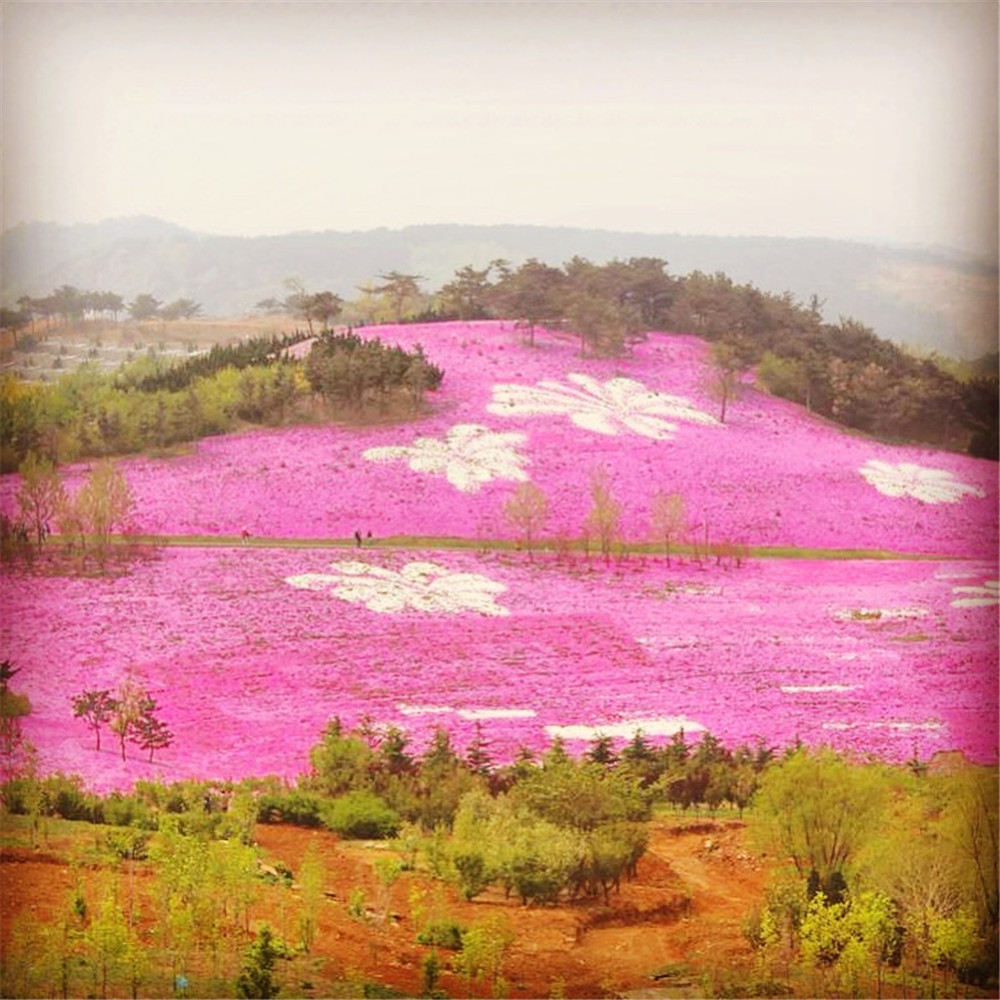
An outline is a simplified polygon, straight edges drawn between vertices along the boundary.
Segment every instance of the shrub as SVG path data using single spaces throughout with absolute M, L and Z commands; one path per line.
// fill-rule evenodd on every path
M 322 812 L 323 824 L 344 838 L 353 839 L 383 839 L 395 836 L 401 824 L 401 817 L 379 797 L 368 791 L 360 790 L 347 793 L 327 804 Z
M 132 796 L 127 796 L 114 792 L 103 800 L 102 809 L 104 822 L 111 826 L 132 827 L 155 830 L 158 826 L 155 815 L 150 814 L 145 805 Z
M 105 836 L 107 846 L 114 856 L 121 859 L 145 860 L 148 856 L 148 846 L 150 835 L 133 828 L 127 828 L 108 831 Z
M 7 718 L 22 717 L 30 714 L 32 710 L 31 702 L 26 695 L 3 689 L 0 693 L 0 717 Z
M 103 807 L 100 798 L 93 794 L 85 791 L 82 786 L 82 779 L 75 775 L 54 774 L 46 778 L 44 784 L 46 798 L 51 804 L 51 809 L 53 813 L 67 820 L 87 821 L 93 823 L 104 823 Z
M 257 816 L 258 822 L 269 823 L 282 822 L 304 827 L 314 828 L 323 825 L 321 816 L 324 801 L 320 796 L 297 790 L 268 793 L 260 796 L 258 803 Z
M 487 869 L 486 861 L 482 853 L 473 849 L 456 850 L 452 857 L 452 862 L 456 871 L 459 888 L 465 899 L 470 900 L 483 891 L 492 882 L 492 875 Z
M 425 945 L 434 946 L 456 951 L 462 949 L 462 937 L 466 929 L 453 921 L 445 919 L 429 923 L 416 937 L 417 942 Z

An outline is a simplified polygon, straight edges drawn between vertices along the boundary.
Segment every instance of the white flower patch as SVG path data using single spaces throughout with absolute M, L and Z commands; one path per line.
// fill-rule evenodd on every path
M 498 384 L 493 387 L 493 401 L 486 407 L 490 413 L 506 416 L 557 414 L 568 416 L 575 426 L 600 434 L 615 435 L 625 431 L 660 440 L 670 440 L 676 432 L 678 420 L 721 426 L 715 418 L 695 408 L 684 398 L 651 391 L 640 382 L 624 377 L 614 377 L 603 383 L 585 374 L 567 374 L 569 385 L 552 380 L 544 380 L 533 386 Z
M 860 474 L 881 493 L 894 497 L 911 497 L 929 504 L 952 503 L 959 502 L 966 496 L 985 497 L 985 492 L 978 487 L 958 481 L 950 471 L 928 468 L 909 463 L 892 464 L 871 458 L 859 470 Z
M 951 601 L 951 607 L 970 608 L 1000 605 L 1000 581 L 994 580 L 987 580 L 980 586 L 957 586 L 952 588 L 953 593 L 967 595 Z
M 516 450 L 525 440 L 525 435 L 514 432 L 494 432 L 481 425 L 463 424 L 451 427 L 444 440 L 433 438 L 419 438 L 412 446 L 392 446 L 373 448 L 363 451 L 363 457 L 371 461 L 387 462 L 406 460 L 413 471 L 435 475 L 444 475 L 453 486 L 464 492 L 477 492 L 482 485 L 495 479 L 525 482 L 529 478 L 523 468 L 528 459 Z
M 845 609 L 835 612 L 833 616 L 836 620 L 848 622 L 857 621 L 863 622 L 911 620 L 927 617 L 928 613 L 926 609 L 918 607 L 905 607 L 894 609 L 861 608 Z
M 706 727 L 683 716 L 632 720 L 610 725 L 550 725 L 545 727 L 546 734 L 551 738 L 559 738 L 567 740 L 592 740 L 598 736 L 628 739 L 634 737 L 639 730 L 645 736 L 672 736 L 681 731 L 688 732 L 703 731 Z
M 857 729 L 885 729 L 904 732 L 917 731 L 940 731 L 946 728 L 943 723 L 936 721 L 908 722 L 903 721 L 888 721 L 884 722 L 827 722 L 822 724 L 822 729 L 829 730 L 845 731 Z
M 452 572 L 441 566 L 427 562 L 410 562 L 400 572 L 360 562 L 332 563 L 333 573 L 299 575 L 286 578 L 286 582 L 297 588 L 313 590 L 328 590 L 341 600 L 363 604 L 372 611 L 392 613 L 410 609 L 428 613 L 450 614 L 471 611 L 493 616 L 507 616 L 509 610 L 495 602 L 495 597 L 507 589 L 506 585 L 477 574 Z
M 476 709 L 456 709 L 447 706 L 433 705 L 411 705 L 403 702 L 395 707 L 401 714 L 412 716 L 430 714 L 455 714 L 464 719 L 472 721 L 482 720 L 503 719 L 534 718 L 537 713 L 531 709 L 498 708 Z
M 855 689 L 855 685 L 833 684 L 827 684 L 825 685 L 781 685 L 780 690 L 784 693 L 790 694 L 809 693 L 841 693 L 850 691 Z
M 530 709 L 514 709 L 496 708 L 494 709 L 461 709 L 456 713 L 462 718 L 468 720 L 534 718 L 537 713 Z

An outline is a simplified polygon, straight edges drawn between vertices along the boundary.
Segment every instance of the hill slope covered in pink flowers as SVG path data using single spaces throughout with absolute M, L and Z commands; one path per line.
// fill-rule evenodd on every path
M 402 726 L 421 747 L 437 724 L 447 727 L 462 749 L 478 724 L 500 760 L 561 735 L 577 750 L 598 732 L 626 739 L 639 729 L 653 739 L 708 730 L 726 742 L 820 743 L 897 760 L 958 748 L 980 762 L 997 759 L 997 479 L 995 463 L 856 437 L 747 385 L 722 424 L 706 387 L 706 345 L 691 337 L 653 335 L 626 360 L 580 358 L 577 340 L 541 332 L 531 348 L 510 323 L 382 327 L 367 332 L 407 348 L 419 342 L 446 374 L 429 415 L 411 423 L 357 428 L 329 425 L 252 432 L 202 441 L 186 457 L 121 462 L 136 497 L 136 529 L 166 536 L 254 534 L 253 546 L 166 548 L 120 577 L 3 576 L 0 649 L 23 670 L 17 679 L 35 707 L 24 726 L 45 768 L 79 772 L 95 787 L 123 786 L 140 777 L 298 775 L 328 718 Z M 591 476 L 603 468 L 622 509 L 625 541 L 648 542 L 656 491 L 681 494 L 692 527 L 718 541 L 812 549 L 884 550 L 937 557 L 918 560 L 753 559 L 741 567 L 635 553 L 606 563 L 598 557 L 393 546 L 392 536 L 448 536 L 483 542 L 518 536 L 503 507 L 520 482 L 533 481 L 551 501 L 545 538 L 579 538 L 589 509 Z M 137 752 L 124 763 L 71 715 L 70 697 L 86 688 L 115 687 L 129 671 L 153 693 L 177 739 L 149 765 Z M 374 544 L 345 548 L 355 530 L 374 532 Z M 285 539 L 338 540 L 305 548 L 287 547 Z
M 517 534 L 502 510 L 518 482 L 529 478 L 549 496 L 551 515 L 546 534 L 579 537 L 589 506 L 592 471 L 604 467 L 624 508 L 623 529 L 627 541 L 649 540 L 652 497 L 658 491 L 681 493 L 690 522 L 708 526 L 711 538 L 765 545 L 858 549 L 966 556 L 993 555 L 997 534 L 996 463 L 921 447 L 896 447 L 852 434 L 748 385 L 720 424 L 719 408 L 706 391 L 707 345 L 696 338 L 654 334 L 627 359 L 581 359 L 576 338 L 540 333 L 533 349 L 510 324 L 489 323 L 370 328 L 367 334 L 407 347 L 422 343 L 430 359 L 445 369 L 444 386 L 429 397 L 434 414 L 411 423 L 361 429 L 325 425 L 233 435 L 201 441 L 193 455 L 168 461 L 134 460 L 123 463 L 137 499 L 139 530 L 164 534 L 237 533 L 245 526 L 259 538 L 350 537 L 356 529 L 376 534 L 511 538 Z

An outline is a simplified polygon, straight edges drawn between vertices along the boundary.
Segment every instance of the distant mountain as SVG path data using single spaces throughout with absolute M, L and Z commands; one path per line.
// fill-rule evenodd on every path
M 62 284 L 116 292 L 129 299 L 145 291 L 166 302 L 183 296 L 200 302 L 207 315 L 232 316 L 250 312 L 261 298 L 284 296 L 284 279 L 297 277 L 311 290 L 327 289 L 352 298 L 358 286 L 391 269 L 423 275 L 425 290 L 436 290 L 464 265 L 481 266 L 502 257 L 516 264 L 531 256 L 559 266 L 577 254 L 600 264 L 615 257 L 654 256 L 667 260 L 672 274 L 725 271 L 734 281 L 776 293 L 790 292 L 803 303 L 815 293 L 822 302 L 827 321 L 850 315 L 897 343 L 968 359 L 996 349 L 998 338 L 998 271 L 996 261 L 984 261 L 953 250 L 884 246 L 816 238 L 721 237 L 527 226 L 428 225 L 357 232 L 303 232 L 247 238 L 199 234 L 155 218 L 135 217 L 85 224 L 23 223 L 2 233 L 3 303 L 10 306 L 22 295 L 42 296 Z

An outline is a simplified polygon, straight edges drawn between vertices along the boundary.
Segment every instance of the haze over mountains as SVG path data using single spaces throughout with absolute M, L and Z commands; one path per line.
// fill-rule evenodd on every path
M 884 246 L 820 238 L 733 237 L 619 232 L 591 229 L 509 225 L 423 225 L 391 230 L 300 232 L 272 236 L 234 237 L 197 233 L 152 217 L 129 217 L 90 224 L 29 223 L 12 227 L 2 233 L 3 302 L 13 306 L 21 295 L 41 296 L 64 284 L 119 293 L 129 299 L 146 291 L 164 302 L 186 296 L 200 303 L 206 316 L 233 316 L 251 312 L 258 300 L 285 295 L 284 280 L 295 276 L 310 290 L 331 290 L 345 297 L 356 297 L 358 287 L 390 269 L 422 275 L 424 291 L 435 291 L 465 265 L 480 267 L 499 257 L 516 264 L 532 256 L 557 266 L 578 255 L 600 264 L 613 258 L 652 256 L 668 260 L 671 274 L 723 271 L 738 283 L 752 283 L 765 292 L 789 292 L 802 303 L 817 294 L 827 321 L 850 315 L 893 342 L 966 359 L 996 350 L 998 334 L 998 265 L 951 249 Z

